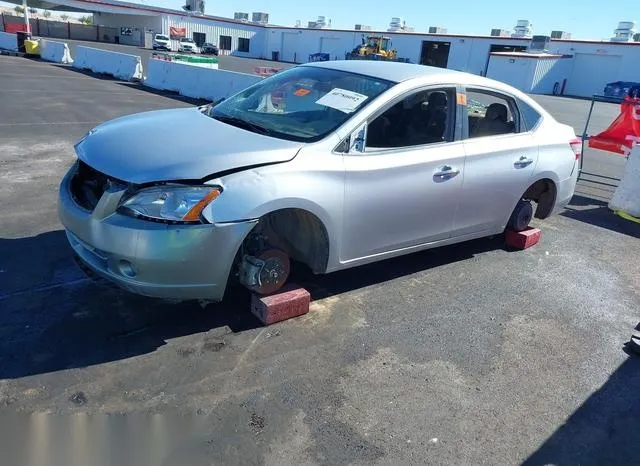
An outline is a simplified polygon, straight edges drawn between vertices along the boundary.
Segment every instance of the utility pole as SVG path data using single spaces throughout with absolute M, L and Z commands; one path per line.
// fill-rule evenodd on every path
M 24 17 L 26 28 L 26 32 L 29 33 L 31 32 L 30 26 L 29 13 L 27 2 L 27 0 L 22 0 L 22 4 L 24 11 Z

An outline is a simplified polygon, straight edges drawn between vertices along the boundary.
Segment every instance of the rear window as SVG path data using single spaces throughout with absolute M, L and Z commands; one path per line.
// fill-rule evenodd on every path
M 538 124 L 542 118 L 541 114 L 525 102 L 519 99 L 517 103 L 519 109 L 525 126 L 528 131 L 533 130 Z

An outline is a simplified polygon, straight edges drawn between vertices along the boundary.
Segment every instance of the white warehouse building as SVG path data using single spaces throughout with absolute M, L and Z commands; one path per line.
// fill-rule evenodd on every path
M 191 38 L 199 45 L 205 42 L 217 44 L 221 54 L 302 63 L 309 61 L 309 55 L 319 53 L 329 54 L 330 59 L 341 59 L 363 41 L 363 34 L 383 34 L 391 38 L 392 47 L 398 51 L 398 55 L 414 63 L 443 67 L 483 75 L 507 82 L 527 92 L 542 93 L 562 92 L 567 95 L 586 96 L 601 93 L 606 83 L 618 81 L 640 81 L 640 42 L 633 42 L 634 22 L 621 22 L 612 40 L 594 41 L 560 38 L 547 40 L 544 47 L 532 53 L 532 38 L 520 34 L 489 36 L 403 32 L 295 28 L 205 15 L 113 0 L 30 0 L 29 5 L 36 8 L 89 12 L 94 14 L 94 24 L 128 32 L 126 37 L 119 37 L 119 42 L 140 45 L 153 33 L 163 33 L 173 38 L 175 50 L 180 34 Z M 517 26 L 529 28 L 528 21 L 519 20 Z M 567 37 L 566 33 L 558 34 L 553 36 Z M 10 0 L 18 4 L 22 0 Z

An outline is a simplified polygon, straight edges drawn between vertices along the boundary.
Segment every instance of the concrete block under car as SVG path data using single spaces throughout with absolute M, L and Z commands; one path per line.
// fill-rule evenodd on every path
M 269 325 L 308 313 L 310 302 L 310 293 L 305 289 L 292 284 L 284 287 L 279 291 L 273 294 L 265 296 L 260 296 L 253 293 L 251 304 L 251 312 L 265 325 Z
M 508 246 L 517 249 L 523 250 L 531 247 L 535 245 L 539 242 L 541 235 L 541 230 L 530 227 L 525 230 L 518 232 L 511 230 L 507 230 L 505 234 L 505 239 Z

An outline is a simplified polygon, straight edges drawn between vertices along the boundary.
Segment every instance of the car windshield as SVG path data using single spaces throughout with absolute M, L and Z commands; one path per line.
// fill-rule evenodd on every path
M 207 113 L 210 117 L 256 132 L 284 139 L 307 142 L 317 141 L 336 129 L 376 97 L 394 85 L 392 82 L 352 73 L 318 67 L 300 66 L 279 73 L 250 87 L 238 94 L 212 107 Z
M 182 41 L 180 42 L 187 43 L 194 43 L 194 41 L 192 39 L 184 38 L 180 40 Z
M 157 34 L 156 39 L 161 40 L 169 40 L 167 36 L 162 35 L 158 35 Z

